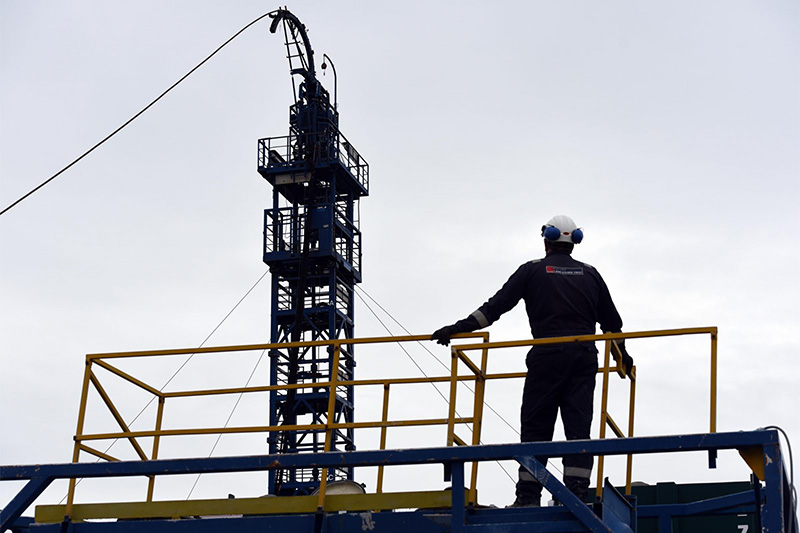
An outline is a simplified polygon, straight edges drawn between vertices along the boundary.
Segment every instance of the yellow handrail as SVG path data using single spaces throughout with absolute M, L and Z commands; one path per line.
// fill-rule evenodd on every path
M 161 437 L 218 434 L 253 433 L 300 430 L 313 431 L 317 430 L 325 433 L 324 451 L 330 451 L 334 431 L 345 429 L 381 428 L 380 449 L 385 449 L 387 428 L 402 427 L 475 423 L 475 416 L 400 420 L 388 420 L 389 385 L 407 385 L 425 383 L 451 383 L 452 387 L 459 382 L 475 380 L 473 376 L 439 376 L 419 378 L 392 378 L 354 380 L 339 380 L 338 372 L 333 371 L 330 380 L 292 384 L 175 391 L 171 392 L 161 391 L 109 362 L 125 358 L 147 358 L 180 355 L 199 354 L 210 354 L 316 346 L 331 346 L 333 355 L 332 369 L 337 369 L 342 345 L 373 344 L 429 341 L 429 335 L 330 340 L 299 343 L 279 343 L 179 349 L 90 354 L 86 356 L 86 368 L 81 396 L 78 424 L 74 440 L 73 462 L 79 462 L 81 451 L 105 460 L 118 460 L 112 456 L 88 446 L 85 442 L 112 439 L 127 439 L 141 460 L 158 459 Z M 166 399 L 306 389 L 329 389 L 329 398 L 326 423 L 209 428 L 166 429 L 162 428 Z M 100 367 L 156 397 L 159 402 L 155 425 L 153 430 L 131 431 L 94 371 L 93 365 Z M 384 387 L 384 402 L 381 420 L 364 422 L 334 422 L 336 388 L 344 386 L 370 386 L 380 385 Z M 89 392 L 94 387 L 120 427 L 120 432 L 84 433 Z M 320 478 L 319 507 L 324 508 L 327 469 L 323 469 Z M 147 456 L 138 439 L 153 437 L 151 455 Z M 70 480 L 67 509 L 69 515 L 74 500 L 75 480 Z M 480 339 L 488 342 L 488 333 L 479 332 L 459 336 L 463 339 Z M 146 501 L 153 501 L 155 477 L 149 477 Z M 382 491 L 384 468 L 378 467 L 378 492 Z
M 608 412 L 609 373 L 615 370 L 621 377 L 630 379 L 628 420 L 628 437 L 634 437 L 634 427 L 636 367 L 632 368 L 628 377 L 623 367 L 621 352 L 617 344 L 618 340 L 705 334 L 709 335 L 711 340 L 710 428 L 709 432 L 716 433 L 717 402 L 717 327 L 702 327 L 634 332 L 547 338 L 530 340 L 493 342 L 459 345 L 452 348 L 454 366 L 462 359 L 473 372 L 477 380 L 482 380 L 524 377 L 526 373 L 485 374 L 485 369 L 478 370 L 465 353 L 469 351 L 482 350 L 485 354 L 488 350 L 518 347 L 529 347 L 541 345 L 605 341 L 604 364 L 597 370 L 604 375 L 601 399 L 600 428 L 600 439 L 606 438 L 606 427 L 611 427 L 618 437 L 623 436 L 621 431 Z M 604 456 L 598 456 L 597 495 L 601 496 L 604 465 Z M 631 491 L 632 455 L 627 455 L 626 491 L 629 495 Z M 617 366 L 611 367 L 610 359 L 613 355 Z M 481 435 L 473 433 L 473 438 L 477 440 Z M 455 395 L 451 394 L 451 402 L 455 402 Z M 450 375 L 457 374 L 454 368 Z M 470 499 L 474 496 L 471 491 Z
M 711 373 L 710 432 L 716 432 L 717 328 L 708 327 L 578 336 L 516 341 L 489 342 L 488 332 L 480 332 L 456 335 L 451 351 L 450 375 L 419 378 L 388 378 L 340 381 L 337 372 L 333 371 L 329 381 L 263 386 L 256 386 L 163 392 L 113 365 L 110 361 L 125 358 L 144 358 L 194 354 L 211 354 L 315 346 L 330 346 L 333 354 L 332 370 L 337 368 L 342 345 L 355 345 L 429 341 L 428 335 L 418 335 L 289 343 L 263 344 L 96 354 L 87 354 L 73 454 L 73 462 L 79 462 L 81 451 L 105 460 L 117 459 L 87 445 L 88 441 L 110 439 L 127 439 L 142 460 L 157 459 L 161 438 L 166 436 L 220 434 L 307 430 L 325 432 L 325 451 L 331 450 L 334 431 L 345 429 L 380 429 L 380 449 L 385 449 L 387 428 L 392 427 L 443 425 L 447 426 L 447 445 L 480 445 L 486 381 L 496 379 L 525 378 L 526 372 L 488 373 L 488 358 L 491 350 L 562 343 L 605 341 L 604 361 L 598 372 L 603 374 L 600 416 L 600 438 L 605 438 L 607 426 L 618 437 L 625 436 L 608 411 L 609 376 L 613 370 L 626 379 L 617 340 L 704 334 L 711 336 Z M 330 390 L 326 423 L 209 428 L 166 429 L 162 427 L 167 399 L 250 393 L 310 388 Z M 391 386 L 421 383 L 450 383 L 448 418 L 389 420 L 389 400 Z M 158 409 L 153 430 L 133 431 L 128 427 L 94 371 L 94 364 L 158 398 Z M 364 422 L 335 422 L 335 395 L 337 386 L 383 386 L 383 401 L 380 420 Z M 84 433 L 89 392 L 91 386 L 95 389 L 120 426 L 121 432 Z M 456 415 L 458 382 L 475 381 L 472 413 L 465 416 Z M 633 437 L 636 375 L 635 366 L 630 373 L 627 437 Z M 474 463 L 472 467 L 468 499 L 469 503 L 476 503 L 478 464 Z M 322 470 L 318 507 L 324 508 L 328 470 Z M 456 424 L 472 424 L 471 442 L 456 435 Z M 66 513 L 71 512 L 74 500 L 75 480 L 70 480 Z M 137 439 L 153 437 L 151 452 L 149 458 Z M 627 456 L 626 490 L 630 493 L 632 458 Z M 604 459 L 601 455 L 598 459 L 598 491 L 602 484 Z M 155 476 L 148 480 L 147 501 L 153 501 Z M 383 467 L 378 467 L 377 492 L 382 492 L 384 473 Z M 467 354 L 480 349 L 480 363 L 476 364 Z M 459 366 L 462 362 L 469 372 L 459 375 Z M 611 366 L 612 356 L 616 366 Z

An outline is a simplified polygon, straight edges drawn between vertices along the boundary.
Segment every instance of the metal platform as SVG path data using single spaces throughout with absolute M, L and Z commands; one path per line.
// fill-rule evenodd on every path
M 757 516 L 763 533 L 789 532 L 797 520 L 789 505 L 787 478 L 776 431 L 758 431 L 579 441 L 486 445 L 399 450 L 385 450 L 194 459 L 17 466 L 0 466 L 0 480 L 28 480 L 27 484 L 0 514 L 0 530 L 4 531 L 147 532 L 216 531 L 325 531 L 329 532 L 370 531 L 403 531 L 413 527 L 416 533 L 524 531 L 529 532 L 636 532 L 638 517 L 657 517 L 660 533 L 670 532 L 675 517 L 750 512 Z M 57 479 L 166 475 L 198 473 L 267 471 L 279 468 L 327 468 L 344 465 L 351 467 L 442 464 L 444 476 L 452 482 L 452 490 L 443 492 L 352 496 L 317 496 L 231 500 L 212 500 L 110 504 L 81 504 L 37 507 L 36 520 L 19 518 L 50 483 Z M 590 506 L 580 501 L 533 458 L 583 454 L 597 456 L 712 451 L 739 449 L 761 481 L 751 490 L 694 503 L 638 506 L 606 484 L 602 501 Z M 467 505 L 464 463 L 511 459 L 527 467 L 563 505 L 558 507 L 510 509 L 486 508 Z M 402 511 L 410 506 L 419 507 L 414 511 Z M 117 521 L 92 521 L 112 518 Z

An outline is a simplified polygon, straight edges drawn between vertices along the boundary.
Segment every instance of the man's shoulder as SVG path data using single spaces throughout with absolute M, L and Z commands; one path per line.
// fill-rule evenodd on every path
M 542 264 L 543 259 L 534 259 L 526 262 L 519 266 L 515 272 L 512 276 L 512 278 L 521 276 L 526 277 L 535 275 L 535 272 L 541 268 L 542 268 L 543 262 Z
M 518 269 L 518 271 L 531 271 L 535 270 L 541 266 L 543 259 L 539 258 L 540 259 L 534 259 L 527 262 L 521 265 Z
M 599 271 L 592 265 L 588 263 L 576 260 L 573 257 L 573 260 L 576 264 L 581 266 L 586 272 L 596 276 L 600 276 Z
M 593 276 L 600 276 L 598 270 L 592 265 L 574 258 L 571 254 L 559 254 L 554 256 L 553 263 L 552 264 L 579 270 Z M 547 259 L 551 257 L 550 254 L 544 258 Z

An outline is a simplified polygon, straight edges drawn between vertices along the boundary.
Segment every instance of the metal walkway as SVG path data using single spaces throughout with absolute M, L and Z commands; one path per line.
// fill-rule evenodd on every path
M 656 517 L 660 533 L 670 533 L 675 516 L 754 512 L 764 533 L 790 532 L 798 520 L 791 509 L 786 472 L 776 431 L 758 431 L 579 441 L 468 446 L 399 450 L 384 450 L 214 458 L 18 466 L 0 466 L 0 480 L 28 480 L 27 484 L 0 514 L 0 530 L 54 532 L 121 532 L 290 531 L 327 532 L 370 531 L 406 531 L 413 527 L 416 533 L 465 532 L 579 532 L 635 532 L 638 516 Z M 427 493 L 326 496 L 106 504 L 74 504 L 70 510 L 65 506 L 37 506 L 36 521 L 19 517 L 55 479 L 168 475 L 198 473 L 266 471 L 281 468 L 326 468 L 345 465 L 350 467 L 441 464 L 445 478 L 452 481 L 452 490 Z M 762 481 L 753 490 L 688 504 L 638 506 L 607 485 L 601 502 L 590 507 L 580 501 L 532 457 L 561 457 L 569 454 L 616 455 L 707 451 L 711 454 L 728 449 L 739 450 Z M 468 505 L 464 471 L 465 463 L 511 459 L 525 465 L 564 506 L 547 508 L 500 509 Z M 417 511 L 401 511 L 415 506 Z M 116 518 L 116 521 L 91 521 Z

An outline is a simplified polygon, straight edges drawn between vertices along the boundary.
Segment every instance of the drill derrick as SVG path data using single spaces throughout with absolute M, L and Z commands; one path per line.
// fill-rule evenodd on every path
M 292 78 L 294 99 L 289 111 L 289 135 L 259 140 L 259 172 L 273 187 L 273 206 L 265 210 L 263 260 L 270 268 L 272 279 L 271 329 L 270 343 L 293 343 L 355 337 L 354 286 L 361 281 L 361 235 L 357 216 L 359 199 L 368 194 L 368 165 L 339 130 L 339 114 L 328 93 L 317 78 L 314 57 L 305 26 L 288 10 L 281 9 L 275 13 L 270 29 L 273 34 L 282 25 Z M 334 353 L 325 347 L 303 346 L 270 351 L 271 385 L 304 384 L 308 387 L 270 392 L 270 425 L 326 424 L 330 398 L 327 388 L 314 387 L 314 383 L 328 382 L 333 374 L 341 381 L 354 379 L 355 360 L 353 346 L 343 346 L 334 369 Z M 326 450 L 325 434 L 318 430 L 289 429 L 269 435 L 269 453 L 317 453 Z M 314 468 L 271 471 L 269 485 L 271 494 L 307 494 L 319 487 L 321 473 Z M 338 387 L 333 401 L 335 422 L 354 422 L 354 397 L 352 387 Z M 355 450 L 353 429 L 334 431 L 328 445 L 331 450 Z M 353 480 L 352 468 L 336 468 L 328 471 L 329 480 Z

